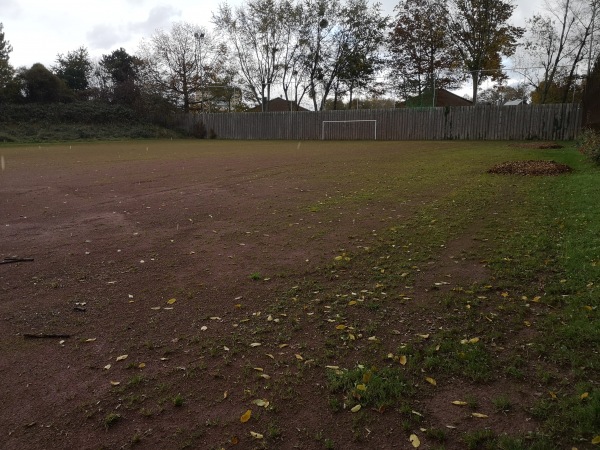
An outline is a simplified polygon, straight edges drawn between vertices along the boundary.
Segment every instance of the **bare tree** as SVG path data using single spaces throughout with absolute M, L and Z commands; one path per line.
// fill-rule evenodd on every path
M 600 5 L 599 0 L 546 0 L 545 5 L 546 11 L 542 14 L 537 14 L 527 20 L 527 32 L 523 48 L 519 53 L 520 65 L 535 67 L 537 70 L 522 71 L 524 76 L 535 89 L 536 93 L 535 98 L 541 103 L 556 101 L 566 102 L 569 95 L 577 81 L 577 73 L 578 67 L 587 57 L 588 61 L 588 73 L 592 61 L 598 53 L 598 48 L 593 46 L 593 35 L 598 17 L 597 11 Z M 560 90 L 560 96 L 556 95 L 556 90 Z
M 238 67 L 246 87 L 257 104 L 261 105 L 263 112 L 267 110 L 271 95 L 272 86 L 281 76 L 282 70 L 285 65 L 283 48 L 287 49 L 285 29 L 282 25 L 285 21 L 286 13 L 285 4 L 276 0 L 248 0 L 248 2 L 232 10 L 228 4 L 219 5 L 217 13 L 213 15 L 213 22 L 219 30 L 224 33 L 232 47 L 238 63 Z
M 150 40 L 141 43 L 139 56 L 144 62 L 142 74 L 144 81 L 182 108 L 184 112 L 188 112 L 195 107 L 201 107 L 207 101 L 206 86 L 219 79 L 226 71 L 225 56 L 227 49 L 203 28 L 184 22 L 174 23 L 170 31 L 157 30 Z

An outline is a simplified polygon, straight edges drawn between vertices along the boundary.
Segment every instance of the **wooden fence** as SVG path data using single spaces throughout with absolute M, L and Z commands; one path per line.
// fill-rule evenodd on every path
M 358 110 L 303 112 L 229 113 L 182 114 L 175 118 L 176 124 L 188 131 L 206 129 L 208 136 L 226 139 L 272 139 L 295 140 L 343 139 L 350 140 L 370 139 L 387 140 L 525 140 L 533 139 L 546 140 L 570 140 L 576 138 L 581 127 L 582 113 L 579 104 L 550 104 L 546 105 L 452 107 L 414 109 Z

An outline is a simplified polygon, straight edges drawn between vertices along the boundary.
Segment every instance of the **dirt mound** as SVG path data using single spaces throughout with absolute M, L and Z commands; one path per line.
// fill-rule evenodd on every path
M 517 161 L 505 162 L 497 165 L 488 170 L 487 173 L 504 174 L 529 175 L 557 175 L 571 172 L 572 168 L 566 165 L 558 163 L 554 161 L 536 160 L 528 160 L 526 161 Z
M 531 149 L 559 149 L 563 148 L 563 146 L 554 142 L 534 142 L 532 143 L 520 143 L 512 145 L 512 147 Z

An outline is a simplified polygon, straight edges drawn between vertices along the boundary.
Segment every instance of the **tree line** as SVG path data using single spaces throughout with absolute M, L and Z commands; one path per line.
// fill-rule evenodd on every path
M 12 68 L 9 59 L 12 47 L 0 22 L 0 101 L 11 103 L 97 101 L 128 105 L 141 111 L 230 111 L 258 105 L 265 111 L 273 97 L 282 96 L 292 105 L 309 105 L 315 110 L 353 107 L 355 98 L 360 91 L 364 104 L 377 105 L 377 99 L 387 93 L 404 100 L 429 96 L 440 88 L 455 89 L 470 81 L 473 102 L 497 103 L 529 95 L 534 103 L 568 102 L 578 100 L 583 82 L 582 72 L 588 74 L 599 53 L 598 10 L 600 0 L 547 0 L 544 9 L 527 20 L 524 28 L 510 23 L 516 6 L 508 0 L 400 0 L 392 17 L 384 15 L 381 4 L 360 0 L 247 0 L 235 8 L 223 2 L 212 15 L 214 30 L 181 21 L 144 39 L 133 55 L 121 47 L 93 62 L 85 46 L 57 56 L 51 68 L 38 63 L 28 67 Z M 521 80 L 517 86 L 508 76 L 504 67 L 510 60 Z M 493 89 L 481 90 L 485 80 L 493 81 Z

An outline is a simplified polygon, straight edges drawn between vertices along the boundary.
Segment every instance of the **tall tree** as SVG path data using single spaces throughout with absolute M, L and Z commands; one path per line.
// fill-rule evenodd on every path
M 0 89 L 4 88 L 9 81 L 13 78 L 14 72 L 12 67 L 9 62 L 9 56 L 13 49 L 9 41 L 5 40 L 5 34 L 3 30 L 3 25 L 0 21 Z
M 215 81 L 226 69 L 226 48 L 203 28 L 185 22 L 173 23 L 170 31 L 159 30 L 147 41 L 143 41 L 140 50 L 140 57 L 144 62 L 144 81 L 152 86 L 166 98 L 170 98 L 172 102 L 182 108 L 185 113 L 197 107 L 201 107 L 205 103 L 204 92 L 204 87 Z
M 598 18 L 598 10 L 600 4 L 598 0 L 550 0 L 545 3 L 545 13 L 535 15 L 527 20 L 527 33 L 525 37 L 525 44 L 519 53 L 520 65 L 536 67 L 522 72 L 525 77 L 536 91 L 536 101 L 541 103 L 566 102 L 576 83 L 578 66 L 586 57 L 588 61 L 588 70 L 593 59 L 598 53 L 598 48 L 594 48 L 593 41 L 593 34 Z M 556 91 L 560 87 L 560 94 Z
M 459 76 L 456 71 L 458 55 L 448 31 L 449 22 L 446 4 L 438 0 L 403 0 L 395 7 L 396 15 L 388 41 L 389 62 L 400 94 L 404 97 L 413 96 L 421 96 L 424 89 L 434 93 L 436 88 L 451 88 L 456 86 L 459 80 Z
M 65 81 L 66 85 L 72 90 L 78 92 L 84 91 L 88 89 L 93 66 L 89 56 L 88 50 L 82 46 L 75 50 L 67 53 L 67 55 L 59 54 L 57 56 L 56 65 L 52 68 L 54 73 L 60 78 Z
M 488 78 L 499 80 L 505 78 L 502 68 L 502 56 L 508 57 L 514 54 L 518 41 L 525 31 L 521 28 L 508 24 L 516 5 L 503 0 L 449 0 L 449 32 L 459 54 L 464 68 L 470 75 L 472 79 L 473 102 L 476 103 L 478 88 L 482 81 Z
M 381 4 L 377 3 L 371 5 L 365 0 L 348 0 L 344 5 L 335 0 L 305 0 L 305 15 L 301 35 L 301 40 L 308 77 L 311 98 L 315 109 L 324 109 L 326 100 L 332 91 L 337 94 L 344 84 L 350 93 L 354 88 L 373 84 L 374 75 L 381 65 L 380 55 L 385 36 L 384 32 L 389 19 L 381 14 Z
M 73 92 L 69 89 L 64 81 L 53 73 L 40 63 L 36 63 L 29 69 L 24 69 L 20 71 L 19 76 L 23 81 L 23 87 L 25 100 L 29 102 L 49 103 L 60 102 L 69 102 L 74 99 Z
M 103 76 L 103 87 L 110 92 L 110 99 L 115 102 L 130 105 L 134 104 L 140 94 L 140 90 L 138 85 L 139 77 L 139 73 L 142 67 L 142 63 L 141 59 L 128 53 L 124 48 L 120 48 L 108 54 L 103 55 L 99 63 L 100 69 Z
M 213 15 L 213 22 L 227 37 L 234 50 L 240 72 L 246 86 L 256 103 L 262 105 L 263 112 L 267 110 L 271 95 L 271 90 L 276 81 L 281 77 L 283 69 L 287 67 L 284 58 L 287 54 L 282 50 L 290 48 L 288 42 L 286 46 L 285 24 L 287 20 L 289 12 L 286 8 L 286 3 L 276 0 L 250 0 L 233 10 L 227 3 L 219 5 L 217 13 Z

